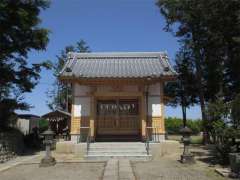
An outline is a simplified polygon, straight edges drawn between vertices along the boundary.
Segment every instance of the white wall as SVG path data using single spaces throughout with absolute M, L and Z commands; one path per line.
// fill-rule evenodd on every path
M 74 108 L 73 106 L 74 112 L 74 117 L 89 116 L 90 114 L 90 97 L 88 96 L 90 92 L 90 88 L 91 87 L 77 84 L 74 84 Z
M 75 97 L 74 104 L 74 117 L 87 116 L 91 115 L 90 114 L 90 97 Z
M 27 135 L 25 134 L 29 134 L 30 131 L 29 126 L 30 120 L 28 119 L 24 119 L 18 118 L 16 124 L 17 128 L 24 134 Z
M 89 94 L 91 90 L 90 86 L 85 86 L 77 84 L 75 84 L 74 87 L 74 93 L 75 97 L 74 104 L 74 117 L 87 116 L 91 115 L 90 114 L 90 98 Z M 149 86 L 148 105 L 148 115 L 150 116 L 157 117 L 162 116 L 161 108 L 160 95 L 160 83 L 157 83 Z M 138 87 L 137 86 L 129 85 L 130 86 L 125 86 L 121 89 L 124 91 L 133 92 L 138 91 Z M 105 92 L 113 91 L 113 88 L 110 86 L 98 86 L 96 91 Z
M 153 117 L 157 117 L 162 116 L 161 108 L 160 95 L 160 83 L 157 83 L 149 86 L 148 103 L 148 115 Z
M 158 117 L 162 115 L 161 109 L 160 98 L 160 97 L 155 96 L 153 97 L 149 96 L 148 99 L 148 115 L 154 117 Z

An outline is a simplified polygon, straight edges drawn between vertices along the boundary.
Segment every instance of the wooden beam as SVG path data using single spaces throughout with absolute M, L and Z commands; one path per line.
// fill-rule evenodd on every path
M 75 99 L 74 95 L 75 91 L 74 92 L 75 87 L 73 83 L 72 88 L 72 93 L 73 97 L 72 101 L 71 116 L 71 121 L 70 125 L 71 123 L 70 130 L 71 135 L 72 133 L 76 133 L 77 132 L 73 131 L 75 128 L 73 123 L 74 121 L 74 109 Z
M 163 81 L 175 81 L 177 77 L 173 76 L 162 76 L 164 77 L 153 78 L 149 80 L 147 77 L 143 78 L 86 78 L 68 77 L 61 77 L 60 80 L 64 82 L 78 83 L 84 85 L 120 85 L 124 84 L 127 85 L 127 84 L 134 85 L 153 84 Z
M 146 100 L 144 92 L 142 92 L 141 99 L 141 130 L 142 140 L 145 140 L 146 136 Z
M 91 93 L 90 102 L 90 121 L 91 135 L 91 139 L 94 140 L 95 138 L 95 120 L 96 122 L 95 117 L 95 100 L 94 96 L 95 88 L 93 87 L 92 86 L 91 91 L 90 95 Z
M 164 107 L 164 82 L 161 82 L 160 85 L 160 98 L 161 112 L 162 121 L 161 124 L 162 130 L 165 134 L 165 122 Z
M 110 97 L 130 97 L 128 96 L 135 97 L 142 96 L 142 93 L 140 92 L 96 92 L 95 91 L 94 96 Z

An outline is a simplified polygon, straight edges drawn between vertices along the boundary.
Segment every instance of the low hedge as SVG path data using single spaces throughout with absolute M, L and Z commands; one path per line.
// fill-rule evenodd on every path
M 182 126 L 183 128 L 183 123 L 182 119 L 174 117 L 169 117 L 165 118 L 165 127 L 168 134 L 180 134 L 179 130 L 180 130 Z M 202 121 L 198 119 L 196 120 L 188 119 L 187 121 L 187 125 L 191 130 L 192 128 L 193 134 L 197 135 L 198 134 L 202 131 Z

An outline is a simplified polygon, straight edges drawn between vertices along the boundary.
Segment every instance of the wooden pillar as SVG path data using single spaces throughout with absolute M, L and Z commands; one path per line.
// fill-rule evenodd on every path
M 162 132 L 160 133 L 165 133 L 165 123 L 164 108 L 164 82 L 161 82 L 160 85 L 160 98 L 161 112 L 161 128 Z
M 144 91 L 141 96 L 141 130 L 142 140 L 145 140 L 146 136 L 146 103 Z
M 95 101 L 94 94 L 92 91 L 90 99 L 90 121 L 91 135 L 91 139 L 94 140 L 95 138 Z
M 72 102 L 71 107 L 72 105 L 71 110 L 71 117 L 70 130 L 70 134 L 77 133 L 73 131 L 75 131 L 74 126 L 74 111 L 75 97 L 74 88 L 74 84 L 72 84 Z

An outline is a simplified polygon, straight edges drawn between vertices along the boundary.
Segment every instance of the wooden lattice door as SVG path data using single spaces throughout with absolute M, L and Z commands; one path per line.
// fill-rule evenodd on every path
M 116 99 L 112 100 L 101 100 L 97 101 L 97 134 L 100 135 L 138 135 L 140 131 L 139 106 L 138 100 L 136 99 Z

